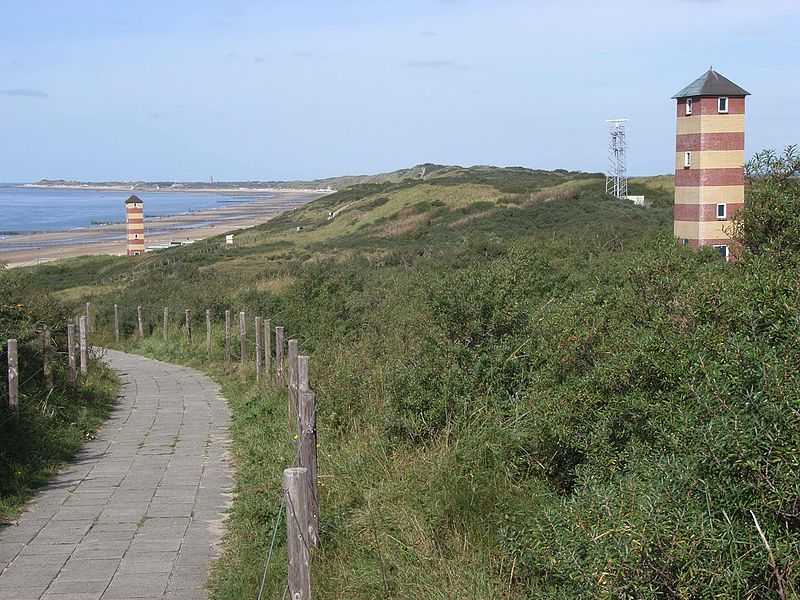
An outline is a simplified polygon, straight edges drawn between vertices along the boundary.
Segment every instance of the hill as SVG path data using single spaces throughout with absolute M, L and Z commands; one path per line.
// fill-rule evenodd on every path
M 29 294 L 48 293 L 70 307 L 92 300 L 100 323 L 109 323 L 112 304 L 119 304 L 129 335 L 136 306 L 145 306 L 149 338 L 139 343 L 132 335 L 122 344 L 128 349 L 201 366 L 219 378 L 233 404 L 233 449 L 239 481 L 226 553 L 212 575 L 215 598 L 252 597 L 257 590 L 280 489 L 280 469 L 288 459 L 282 446 L 285 397 L 247 383 L 239 367 L 224 368 L 206 360 L 202 342 L 186 345 L 175 322 L 169 347 L 160 342 L 161 307 L 200 314 L 209 308 L 218 324 L 225 309 L 261 315 L 285 326 L 312 358 L 311 379 L 319 399 L 322 550 L 314 558 L 315 595 L 325 598 L 771 597 L 777 581 L 793 593 L 797 588 L 800 433 L 796 264 L 762 255 L 731 265 L 711 251 L 695 253 L 673 241 L 669 179 L 634 180 L 630 187 L 655 199 L 649 209 L 607 197 L 600 175 L 476 167 L 355 185 L 237 235 L 234 248 L 212 241 L 134 258 L 94 257 L 49 264 L 19 272 L 20 283 Z M 280 569 L 267 574 L 267 592 L 280 595 L 286 574 Z M 766 552 L 754 518 L 773 548 L 774 560 Z
M 527 180 L 533 178 L 554 182 L 560 179 L 598 176 L 598 174 L 586 174 L 561 170 L 553 172 L 533 170 L 520 167 L 499 168 L 493 167 L 471 167 L 449 166 L 428 163 L 390 172 L 370 175 L 360 175 L 342 176 L 309 180 L 271 181 L 188 182 L 162 181 L 136 181 L 84 182 L 68 180 L 55 180 L 43 179 L 32 185 L 44 187 L 80 188 L 101 189 L 107 188 L 133 190 L 163 190 L 176 189 L 184 191 L 215 189 L 233 191 L 271 189 L 326 189 L 341 190 L 354 185 L 382 183 L 397 183 L 409 180 L 447 179 L 453 181 L 485 177 L 493 178 L 508 185 L 514 181 Z

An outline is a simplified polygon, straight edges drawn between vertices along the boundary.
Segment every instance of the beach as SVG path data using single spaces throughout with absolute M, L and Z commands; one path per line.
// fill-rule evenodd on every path
M 252 201 L 176 215 L 149 218 L 145 220 L 145 238 L 147 246 L 200 240 L 236 230 L 255 226 L 263 223 L 283 212 L 306 204 L 326 194 L 326 191 L 299 191 L 271 190 L 268 199 L 255 194 Z M 30 266 L 60 259 L 86 255 L 126 255 L 125 226 L 124 222 L 68 230 L 16 235 L 0 240 L 0 261 L 8 267 Z

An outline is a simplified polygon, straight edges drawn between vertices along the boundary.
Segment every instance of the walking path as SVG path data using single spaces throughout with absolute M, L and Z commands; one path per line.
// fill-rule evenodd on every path
M 201 586 L 206 582 L 209 564 L 215 559 L 233 483 L 232 471 L 225 459 L 229 411 L 217 385 L 196 370 L 108 350 L 106 362 L 122 376 L 122 395 L 109 420 L 70 466 L 54 477 L 39 493 L 17 523 L 0 532 L 0 598 L 7 600 L 25 599 L 174 598 L 182 600 L 207 597 Z

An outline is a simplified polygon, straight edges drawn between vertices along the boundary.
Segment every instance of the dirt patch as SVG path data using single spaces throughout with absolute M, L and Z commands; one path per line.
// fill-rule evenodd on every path
M 401 211 L 395 219 L 376 228 L 377 235 L 384 237 L 398 237 L 411 231 L 428 220 L 429 215 L 425 213 L 419 213 L 408 211 Z
M 495 211 L 492 209 L 483 211 L 467 215 L 456 220 L 450 223 L 449 226 L 451 228 L 455 228 L 477 221 L 492 215 Z

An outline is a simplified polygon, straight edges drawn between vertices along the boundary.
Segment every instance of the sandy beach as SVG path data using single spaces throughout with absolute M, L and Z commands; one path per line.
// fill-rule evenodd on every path
M 145 237 L 147 246 L 165 244 L 176 241 L 200 240 L 235 230 L 255 226 L 265 222 L 283 212 L 306 204 L 324 195 L 325 191 L 299 191 L 271 190 L 269 198 L 260 198 L 257 193 L 253 195 L 254 201 L 178 215 L 152 218 L 145 221 Z M 124 223 L 111 224 L 63 231 L 17 235 L 0 240 L 0 262 L 4 262 L 9 267 L 30 266 L 60 259 L 86 255 L 122 255 L 126 254 L 125 227 Z

